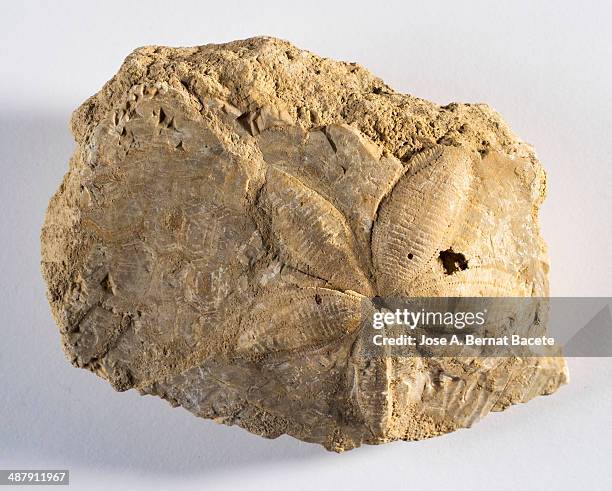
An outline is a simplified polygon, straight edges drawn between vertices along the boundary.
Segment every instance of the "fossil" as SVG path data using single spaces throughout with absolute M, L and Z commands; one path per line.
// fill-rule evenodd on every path
M 42 232 L 42 269 L 54 318 L 61 330 L 64 349 L 72 364 L 93 371 L 121 391 L 131 389 L 161 397 L 198 415 L 269 437 L 287 434 L 340 452 L 367 443 L 422 439 L 467 427 L 486 414 L 555 390 L 568 379 L 563 357 L 507 358 L 364 357 L 361 336 L 363 309 L 372 309 L 377 296 L 544 296 L 548 294 L 546 250 L 536 220 L 545 192 L 545 174 L 531 147 L 516 137 L 498 115 L 486 105 L 453 104 L 442 106 L 396 92 L 358 65 L 320 58 L 275 38 L 255 38 L 226 44 L 186 48 L 146 47 L 132 52 L 114 78 L 75 112 L 71 123 L 77 146 L 64 181 L 50 202 Z

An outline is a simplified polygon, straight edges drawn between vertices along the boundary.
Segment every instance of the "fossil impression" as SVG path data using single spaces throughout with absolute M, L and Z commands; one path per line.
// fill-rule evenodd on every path
M 536 219 L 545 191 L 545 175 L 531 147 L 517 138 L 495 112 L 483 104 L 439 105 L 396 92 L 358 65 L 323 59 L 274 38 L 256 38 L 227 44 L 185 48 L 147 47 L 132 52 L 114 78 L 74 113 L 71 128 L 78 144 L 63 182 L 50 203 L 42 233 L 42 268 L 54 317 L 61 331 L 64 349 L 72 363 L 106 378 L 116 390 L 134 389 L 163 398 L 200 416 L 273 438 L 285 433 L 339 452 L 367 443 L 422 439 L 469 426 L 487 413 L 555 391 L 568 377 L 562 357 L 510 358 L 364 357 L 359 349 L 362 309 L 378 296 L 547 296 L 547 257 Z

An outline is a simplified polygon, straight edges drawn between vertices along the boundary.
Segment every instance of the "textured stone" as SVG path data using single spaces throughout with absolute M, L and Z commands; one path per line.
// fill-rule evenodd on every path
M 531 147 L 517 138 L 495 112 L 484 104 L 435 104 L 394 91 L 359 65 L 320 58 L 277 39 L 258 38 L 226 44 L 187 48 L 144 47 L 129 55 L 116 76 L 74 113 L 71 124 L 77 147 L 61 187 L 51 200 L 42 233 L 42 267 L 52 311 L 71 362 L 105 377 L 117 390 L 133 389 L 160 396 L 201 416 L 272 438 L 284 433 L 339 451 L 367 443 L 420 439 L 467 427 L 485 414 L 554 390 L 568 378 L 563 358 L 362 358 L 358 347 L 362 305 L 374 296 L 547 296 L 547 254 L 538 230 L 537 213 L 545 193 L 545 175 Z

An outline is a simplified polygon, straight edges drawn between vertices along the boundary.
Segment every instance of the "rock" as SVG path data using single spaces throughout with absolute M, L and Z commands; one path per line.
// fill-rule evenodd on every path
M 357 349 L 363 306 L 376 296 L 544 296 L 548 294 L 546 250 L 538 230 L 537 213 L 545 193 L 545 175 L 531 147 L 517 138 L 495 112 L 483 104 L 450 104 L 445 107 L 394 91 L 359 65 L 323 59 L 274 38 L 257 38 L 225 44 L 188 48 L 144 47 L 130 54 L 114 78 L 74 113 L 71 128 L 78 144 L 64 181 L 50 203 L 42 233 L 42 268 L 54 317 L 61 331 L 65 351 L 72 363 L 104 377 L 117 389 L 157 395 L 202 417 L 241 427 L 268 438 L 286 434 L 339 451 L 370 443 L 422 439 L 466 427 L 488 413 L 554 390 L 568 378 L 563 358 L 362 358 Z

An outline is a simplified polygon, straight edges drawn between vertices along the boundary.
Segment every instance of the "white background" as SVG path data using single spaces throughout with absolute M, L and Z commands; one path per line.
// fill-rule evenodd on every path
M 0 231 L 0 468 L 70 468 L 72 489 L 378 489 L 386 487 L 420 489 L 512 489 L 516 488 L 612 489 L 612 364 L 610 359 L 570 359 L 572 382 L 554 394 L 488 417 L 473 428 L 427 441 L 366 447 L 337 456 L 285 436 L 271 441 L 196 418 L 157 399 L 131 392 L 120 394 L 92 374 L 71 367 L 62 354 L 58 334 L 50 316 L 39 271 L 39 232 L 48 199 L 59 185 L 74 145 L 66 126 L 71 112 L 115 73 L 124 57 L 134 48 L 148 44 L 183 46 L 221 42 L 263 34 L 279 36 L 317 54 L 363 64 L 398 90 L 438 102 L 488 102 L 502 114 L 520 136 L 534 145 L 549 175 L 549 196 L 542 211 L 543 233 L 550 246 L 552 291 L 553 296 L 611 296 L 612 184 L 612 12 L 606 1 L 359 2 L 305 1 L 129 2 L 125 0 L 98 2 L 1 2 L 0 7 Z

